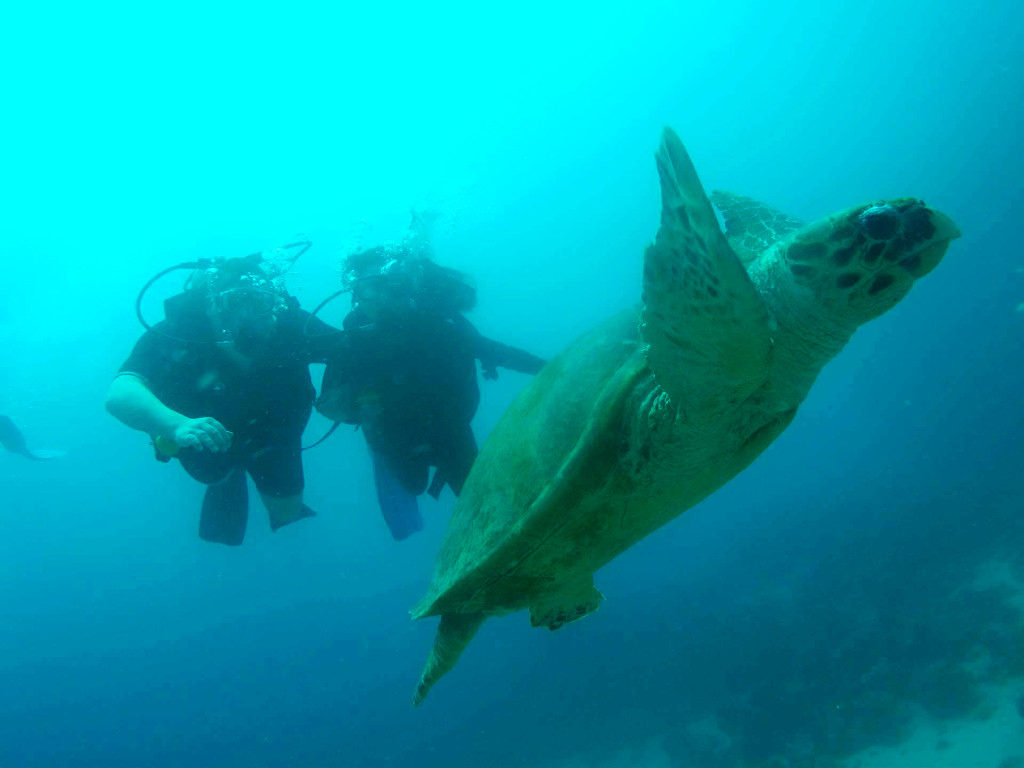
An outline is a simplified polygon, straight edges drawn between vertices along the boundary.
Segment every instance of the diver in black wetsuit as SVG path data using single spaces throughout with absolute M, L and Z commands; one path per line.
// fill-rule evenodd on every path
M 423 527 L 415 498 L 426 491 L 436 498 L 446 484 L 458 496 L 478 451 L 470 425 L 480 400 L 475 361 L 479 360 L 485 378 L 496 378 L 499 367 L 535 375 L 546 361 L 527 352 L 483 337 L 462 314 L 475 306 L 475 291 L 463 276 L 405 248 L 378 248 L 351 255 L 345 263 L 345 281 L 352 291 L 353 309 L 344 320 L 345 353 L 328 363 L 318 410 L 331 419 L 361 426 L 373 457 L 376 486 L 381 508 L 393 537 L 400 540 Z
M 62 451 L 42 450 L 32 450 L 28 448 L 26 440 L 22 433 L 10 418 L 4 415 L 0 415 L 0 442 L 6 450 L 33 460 L 45 460 L 57 458 L 63 455 Z
M 251 258 L 222 260 L 216 267 L 196 270 L 189 288 L 165 302 L 166 320 L 145 331 L 111 385 L 106 407 L 120 421 L 153 437 L 159 460 L 177 458 L 190 475 L 207 486 L 200 519 L 200 538 L 218 543 L 241 544 L 246 529 L 248 506 L 246 474 L 251 476 L 269 514 L 272 530 L 314 514 L 303 502 L 304 479 L 300 440 L 316 398 L 307 365 L 324 361 L 343 335 L 301 310 L 297 301 L 265 273 L 258 253 Z

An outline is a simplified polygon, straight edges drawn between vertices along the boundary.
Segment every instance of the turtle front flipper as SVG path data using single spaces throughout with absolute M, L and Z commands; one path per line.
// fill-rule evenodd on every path
M 649 363 L 658 383 L 666 390 L 673 401 L 689 412 L 717 411 L 715 406 L 743 400 L 765 380 L 771 341 L 771 321 L 769 312 L 738 258 L 727 243 L 687 153 L 675 133 L 666 127 L 656 157 L 662 192 L 662 219 L 655 241 L 645 252 L 642 330 Z

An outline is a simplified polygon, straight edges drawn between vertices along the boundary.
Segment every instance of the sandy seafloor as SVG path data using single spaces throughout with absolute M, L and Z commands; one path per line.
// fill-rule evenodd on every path
M 1024 677 L 1005 681 L 1002 685 L 986 687 L 984 700 L 973 717 L 942 722 L 920 718 L 910 738 L 896 747 L 870 749 L 843 762 L 841 768 L 1024 768 Z M 982 569 L 974 586 L 980 588 L 1001 586 L 1014 588 L 1019 595 L 1014 602 L 1020 610 L 1024 622 L 1024 584 L 1015 578 L 1006 563 L 992 562 Z M 984 657 L 971 662 L 984 665 Z
M 919 768 L 1024 768 L 1024 727 L 1018 705 L 1024 693 L 1024 677 L 987 690 L 986 702 L 974 717 L 939 723 L 921 717 L 911 737 L 898 746 L 870 749 L 837 763 L 774 763 L 764 768 Z M 645 744 L 609 755 L 605 758 L 579 757 L 550 763 L 543 768 L 692 768 L 674 762 L 660 743 L 651 741 Z M 728 745 L 728 738 L 715 729 L 713 722 L 694 723 L 693 729 L 703 731 L 709 739 L 719 738 L 724 752 Z
M 1005 680 L 997 685 L 983 686 L 983 699 L 970 717 L 940 721 L 921 713 L 907 738 L 897 745 L 871 748 L 839 761 L 809 757 L 805 760 L 773 762 L 763 766 L 742 765 L 735 768 L 1024 768 L 1024 677 Z M 677 763 L 658 740 L 654 740 L 602 756 L 581 756 L 549 762 L 541 768 L 700 768 L 696 765 Z M 981 567 L 977 578 L 970 588 L 981 589 L 1001 587 L 1014 589 L 1018 596 L 1013 602 L 1020 610 L 1024 626 L 1024 583 L 1014 575 L 1011 564 L 995 559 Z M 694 738 L 703 741 L 711 754 L 726 755 L 731 745 L 729 737 L 718 727 L 712 717 L 688 724 L 686 729 Z M 970 666 L 984 667 L 986 660 L 982 654 L 976 659 L 963 661 Z
M 1024 694 L 1024 678 L 988 690 L 987 700 L 976 718 L 942 723 L 921 721 L 909 740 L 896 747 L 870 749 L 841 763 L 844 768 L 1024 768 L 1024 729 L 1018 709 L 1018 703 Z

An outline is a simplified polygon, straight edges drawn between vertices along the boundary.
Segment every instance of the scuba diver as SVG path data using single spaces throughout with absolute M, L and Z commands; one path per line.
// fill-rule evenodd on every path
M 458 496 L 478 452 L 471 426 L 480 398 L 476 368 L 478 359 L 485 378 L 496 379 L 498 367 L 535 375 L 546 362 L 530 353 L 483 337 L 463 315 L 475 306 L 476 292 L 462 274 L 434 263 L 419 250 L 404 246 L 372 248 L 350 255 L 344 265 L 343 290 L 351 290 L 353 309 L 344 319 L 345 351 L 328 364 L 317 409 L 332 420 L 361 426 L 373 460 L 376 490 L 382 513 L 393 537 L 400 541 L 423 527 L 416 497 L 426 491 L 436 499 L 446 484 Z
M 158 460 L 166 462 L 176 457 L 190 476 L 207 485 L 200 515 L 199 535 L 204 540 L 232 545 L 242 544 L 248 516 L 247 472 L 252 479 L 267 510 L 272 530 L 314 514 L 303 502 L 304 479 L 300 443 L 316 397 L 307 365 L 326 360 L 343 335 L 304 311 L 284 288 L 281 268 L 259 254 L 243 258 L 189 262 L 159 272 L 140 292 L 136 305 L 140 320 L 147 329 L 111 384 L 105 405 L 110 413 L 129 427 L 151 434 Z M 142 319 L 141 299 L 153 281 L 176 269 L 193 269 L 184 291 L 164 301 L 166 319 L 151 327 Z M 311 245 L 305 242 L 284 247 L 302 246 L 302 253 Z
M 28 448 L 26 440 L 22 433 L 10 418 L 4 415 L 0 415 L 0 442 L 6 450 L 32 460 L 43 461 L 64 456 L 64 451 L 48 450 L 32 450 Z

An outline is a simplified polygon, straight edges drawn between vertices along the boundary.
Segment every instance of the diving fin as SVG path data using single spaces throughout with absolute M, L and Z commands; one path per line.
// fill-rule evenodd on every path
M 20 454 L 27 458 L 39 461 L 44 461 L 61 458 L 67 455 L 67 451 L 56 449 L 30 449 Z
M 423 521 L 419 510 L 416 496 L 405 489 L 387 466 L 387 460 L 371 449 L 373 463 L 375 484 L 378 500 L 383 516 L 394 540 L 404 539 L 423 528 Z
M 63 451 L 57 450 L 33 450 L 28 448 L 25 438 L 22 433 L 9 417 L 0 415 L 0 442 L 6 450 L 32 460 L 43 461 L 61 457 L 67 454 Z
M 248 490 L 245 470 L 237 467 L 222 481 L 207 486 L 203 501 L 199 527 L 200 538 L 210 542 L 231 545 L 240 545 L 244 538 L 247 523 L 248 509 Z
M 446 478 L 440 469 L 436 469 L 430 484 L 427 490 L 428 495 L 437 500 L 447 482 Z
M 301 508 L 298 513 L 291 517 L 283 520 L 270 514 L 270 527 L 272 531 L 276 531 L 285 526 L 302 519 L 316 516 L 316 512 L 307 505 L 303 503 Z

